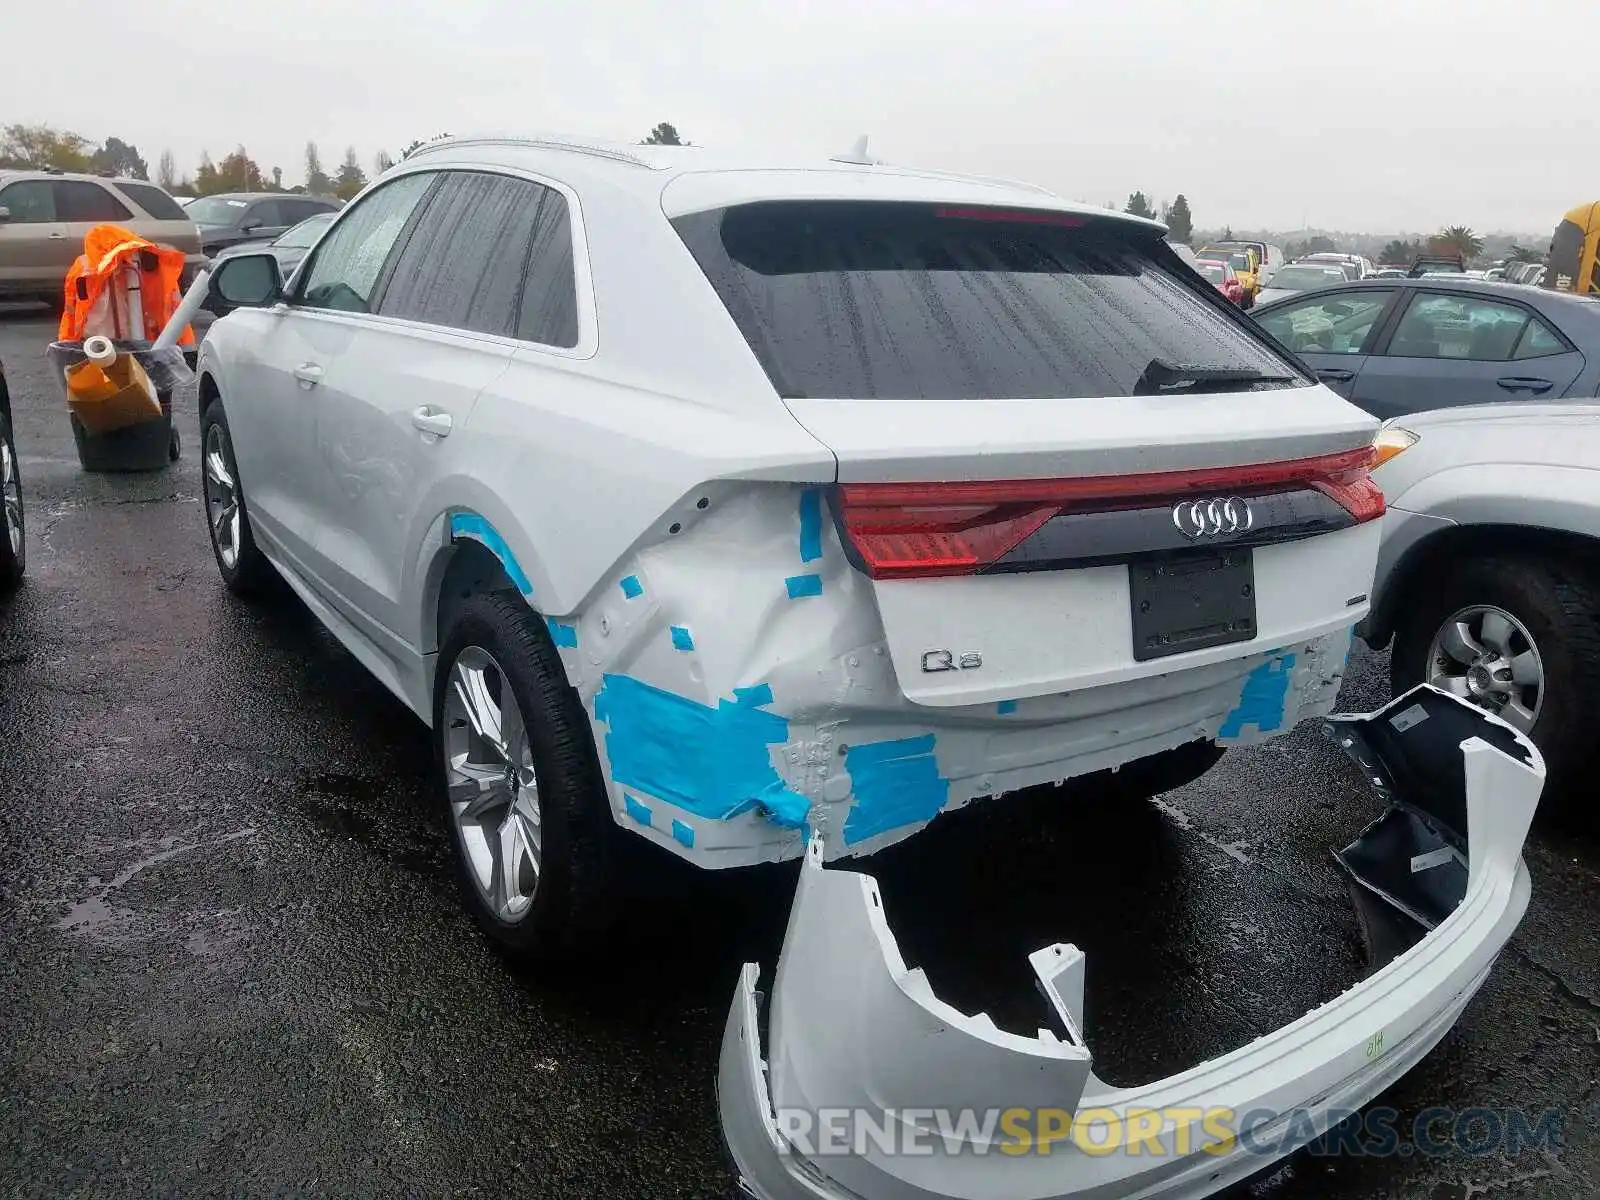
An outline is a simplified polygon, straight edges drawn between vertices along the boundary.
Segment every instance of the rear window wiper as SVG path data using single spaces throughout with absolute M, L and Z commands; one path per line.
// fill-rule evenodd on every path
M 1133 395 L 1152 395 L 1176 388 L 1197 388 L 1204 387 L 1208 390 L 1247 390 L 1255 385 L 1292 383 L 1295 377 L 1291 375 L 1273 374 L 1247 368 L 1214 368 L 1175 364 L 1159 359 L 1152 359 L 1134 386 Z

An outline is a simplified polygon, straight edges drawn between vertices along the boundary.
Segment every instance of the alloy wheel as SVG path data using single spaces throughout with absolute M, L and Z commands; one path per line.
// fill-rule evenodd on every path
M 0 517 L 2 517 L 12 557 L 17 559 L 21 555 L 24 532 L 24 516 L 19 474 L 13 449 L 8 439 L 0 438 Z
M 452 667 L 443 707 L 443 749 L 449 806 L 467 869 L 482 900 L 501 922 L 516 923 L 532 908 L 542 866 L 542 817 L 537 779 L 524 718 L 504 671 L 492 655 L 477 646 L 468 646 L 459 653 Z
M 236 567 L 239 559 L 241 519 L 237 485 L 231 467 L 227 431 L 220 422 L 213 422 L 206 429 L 203 464 L 205 507 L 218 555 L 224 566 L 230 570 Z
M 1429 647 L 1426 681 L 1494 713 L 1524 733 L 1530 733 L 1542 709 L 1547 683 L 1541 655 L 1527 627 L 1510 613 L 1493 605 L 1476 605 L 1459 609 L 1442 624 Z

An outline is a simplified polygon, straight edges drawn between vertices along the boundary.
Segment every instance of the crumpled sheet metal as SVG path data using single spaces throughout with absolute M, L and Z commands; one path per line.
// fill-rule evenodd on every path
M 1089 1050 L 1047 1030 L 1034 1039 L 999 1030 L 985 1014 L 964 1015 L 938 999 L 919 970 L 907 969 L 885 919 L 876 883 L 863 873 L 824 868 L 821 842 L 808 847 L 772 994 L 764 1053 L 756 963 L 744 966 L 724 1031 L 718 1093 L 724 1134 L 746 1192 L 770 1200 L 955 1200 L 1146 1200 L 1208 1196 L 1271 1165 L 1274 1157 L 1202 1138 L 1201 1113 L 1222 1108 L 1241 1116 L 1262 1109 L 1280 1115 L 1260 1128 L 1260 1141 L 1290 1125 L 1322 1133 L 1334 1117 L 1368 1102 L 1437 1045 L 1481 983 L 1527 907 L 1530 883 L 1520 855 L 1544 779 L 1539 751 L 1503 722 L 1431 688 L 1426 705 L 1471 732 L 1447 750 L 1460 761 L 1434 778 L 1458 780 L 1469 862 L 1465 894 L 1454 910 L 1404 953 L 1355 986 L 1288 1025 L 1226 1055 L 1155 1083 L 1119 1090 L 1094 1077 Z M 1085 1153 L 1070 1136 L 1021 1154 L 973 1128 L 956 1135 L 934 1112 L 1063 1108 L 1088 1122 L 1091 1110 L 1126 1120 L 1140 1110 L 1161 1115 L 1143 1138 L 1142 1152 Z M 894 1128 L 894 1139 L 855 1138 L 844 1154 L 803 1153 L 785 1131 L 843 1109 L 865 1115 L 872 1126 Z M 1391 738 L 1367 738 L 1362 750 L 1378 755 L 1380 792 L 1407 805 L 1400 781 L 1422 778 L 1404 759 L 1436 750 L 1413 733 L 1409 752 Z M 1058 1013 L 1082 1017 L 1072 968 L 1054 969 L 1074 948 L 1062 945 L 1030 956 Z M 1410 693 L 1373 714 L 1331 720 L 1330 731 L 1388 729 L 1419 701 Z

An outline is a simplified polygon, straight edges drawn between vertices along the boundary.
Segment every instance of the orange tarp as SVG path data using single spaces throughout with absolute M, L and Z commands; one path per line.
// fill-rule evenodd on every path
M 99 334 L 117 340 L 155 340 L 181 300 L 181 276 L 187 256 L 181 251 L 153 243 L 120 227 L 110 224 L 94 226 L 85 237 L 83 254 L 76 260 L 65 279 L 64 309 L 58 334 L 61 341 L 79 341 Z M 143 327 L 132 329 L 128 301 L 127 270 L 138 267 Z M 179 340 L 181 345 L 194 345 L 193 328 L 185 328 Z M 83 296 L 79 290 L 79 280 L 84 281 Z

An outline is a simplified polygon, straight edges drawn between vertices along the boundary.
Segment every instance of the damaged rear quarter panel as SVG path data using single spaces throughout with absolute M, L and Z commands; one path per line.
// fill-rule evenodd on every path
M 1123 685 L 995 703 L 929 709 L 905 699 L 887 648 L 869 580 L 848 564 L 818 487 L 725 482 L 712 489 L 692 524 L 625 557 L 582 610 L 563 620 L 572 633 L 560 653 L 592 716 L 595 739 L 618 821 L 701 865 L 730 866 L 799 855 L 810 832 L 821 833 L 833 855 L 869 853 L 914 833 L 939 813 L 983 797 L 1114 766 L 1203 737 L 1245 744 L 1281 733 L 1305 716 L 1329 712 L 1349 648 L 1346 628 L 1286 649 L 1166 672 Z

